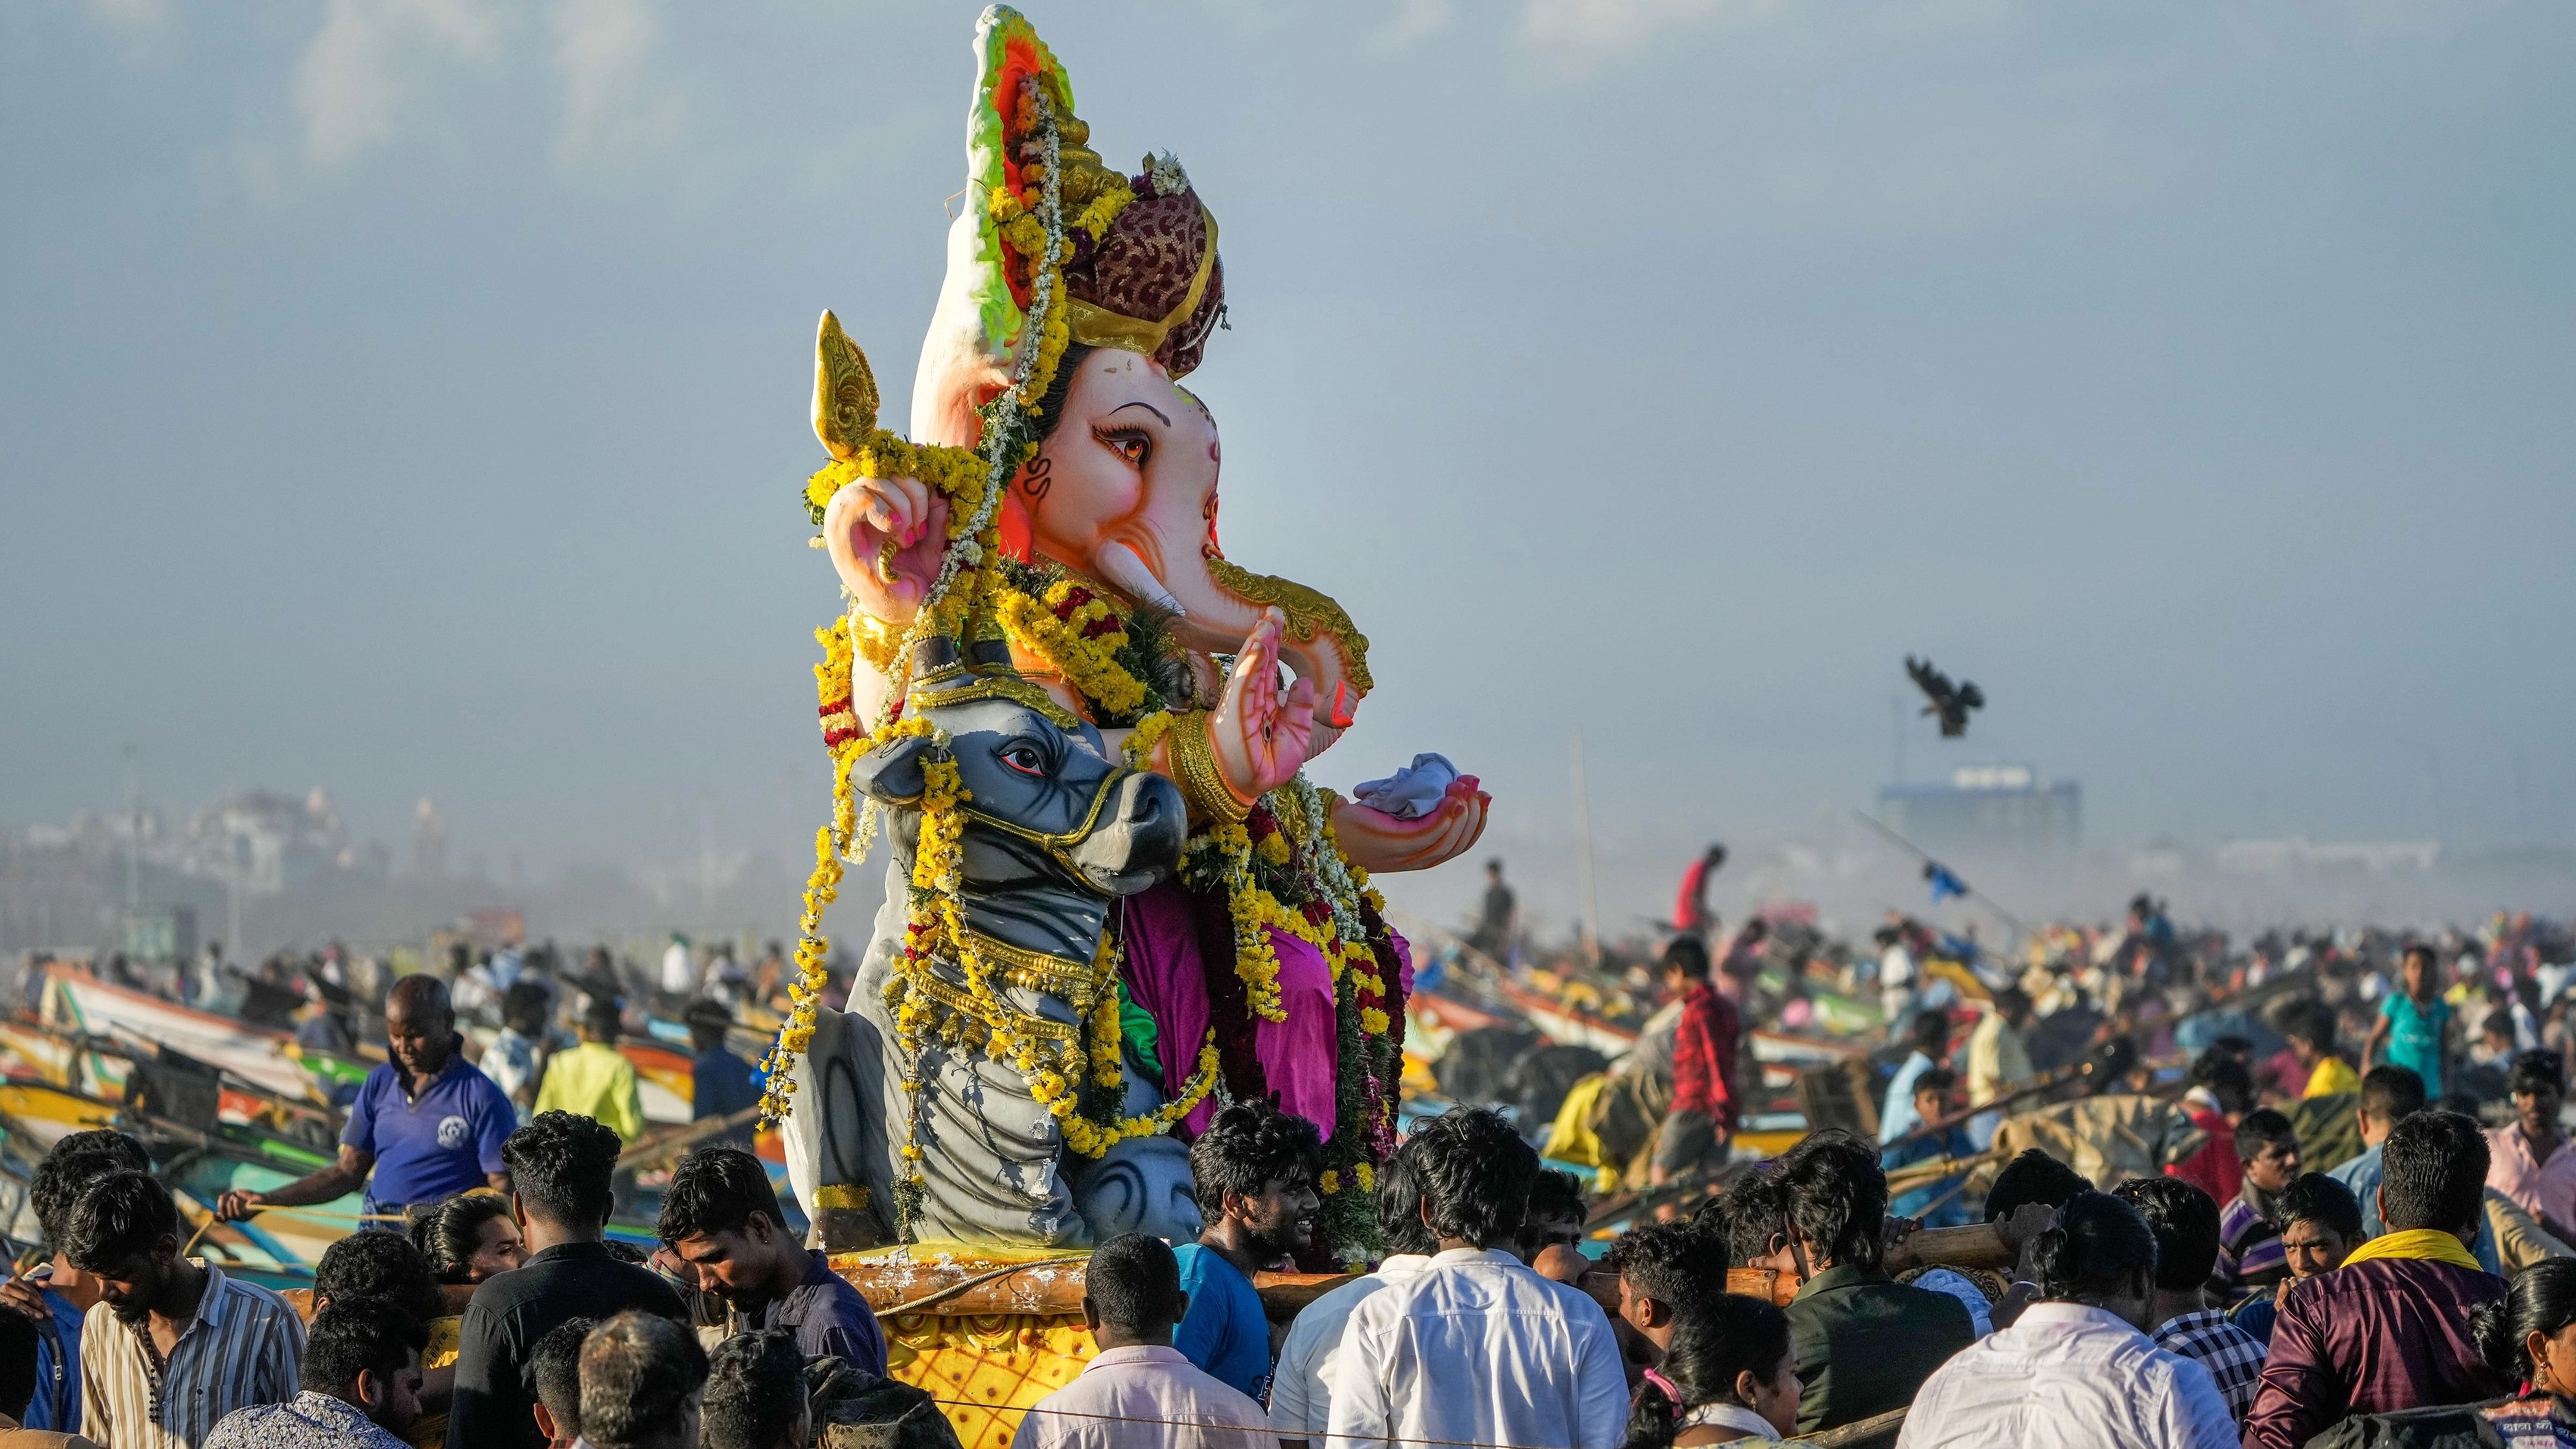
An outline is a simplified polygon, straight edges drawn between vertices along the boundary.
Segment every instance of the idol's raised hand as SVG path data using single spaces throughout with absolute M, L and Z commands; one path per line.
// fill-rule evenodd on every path
M 1266 610 L 1238 653 L 1218 706 L 1208 719 L 1209 740 L 1217 768 L 1237 800 L 1246 804 L 1291 779 L 1305 762 L 1314 726 L 1314 687 L 1301 678 L 1282 693 L 1279 682 L 1279 658 L 1284 616 L 1276 607 Z
M 937 573 L 948 541 L 949 499 L 912 478 L 860 478 L 842 487 L 827 504 L 821 533 L 837 574 L 862 611 L 896 628 L 910 624 Z

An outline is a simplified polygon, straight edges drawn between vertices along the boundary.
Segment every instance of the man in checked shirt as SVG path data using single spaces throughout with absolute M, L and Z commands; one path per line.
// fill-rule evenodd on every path
M 2129 1179 L 2114 1192 L 2137 1210 L 2157 1239 L 2157 1262 L 2148 1308 L 2150 1336 L 2158 1348 L 2201 1363 L 2209 1372 L 2240 1430 L 2251 1407 L 2267 1355 L 2266 1346 L 2229 1320 L 2225 1313 L 2208 1307 L 2204 1290 L 2221 1251 L 2218 1204 L 2197 1186 L 2175 1177 Z

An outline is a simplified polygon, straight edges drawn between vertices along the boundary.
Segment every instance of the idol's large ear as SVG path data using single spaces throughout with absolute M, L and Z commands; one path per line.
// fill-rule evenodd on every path
M 821 315 L 816 344 L 816 386 L 811 418 L 819 441 L 833 458 L 845 461 L 856 457 L 875 431 L 880 400 L 878 387 L 864 353 L 849 339 L 835 315 L 827 310 Z
M 937 745 L 930 739 L 919 735 L 904 735 L 858 757 L 850 763 L 849 773 L 852 786 L 883 805 L 907 805 L 918 801 L 926 787 L 924 764 Z
M 1024 14 L 997 4 L 984 10 L 975 39 L 978 69 L 966 120 L 966 182 L 950 231 L 943 285 L 924 339 L 913 388 L 910 435 L 913 441 L 972 448 L 980 439 L 979 408 L 1010 383 L 1028 319 L 1025 286 L 1032 218 L 1006 235 L 1006 224 L 1032 211 L 1042 190 L 1037 177 L 1021 170 L 1038 121 L 1033 91 L 1043 93 L 1059 123 L 1060 192 L 1068 218 L 1078 217 L 1103 186 L 1119 181 L 1087 146 L 1088 130 L 1074 114 L 1072 88 L 1064 69 Z

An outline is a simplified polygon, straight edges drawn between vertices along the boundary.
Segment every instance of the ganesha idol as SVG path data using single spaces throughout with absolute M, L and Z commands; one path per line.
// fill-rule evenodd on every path
M 909 440 L 877 427 L 878 391 L 866 357 L 826 312 L 818 340 L 814 427 L 832 461 L 808 481 L 803 500 L 846 596 L 816 672 L 836 798 L 805 904 L 795 1008 L 770 1065 L 796 1190 L 836 1248 L 914 1241 L 1069 1248 L 1134 1229 L 1182 1239 L 1197 1232 L 1184 1145 L 1225 1101 L 1264 1098 L 1313 1123 L 1325 1145 L 1323 1242 L 1340 1258 L 1374 1256 L 1374 1178 L 1392 1150 L 1409 948 L 1385 923 L 1370 874 L 1430 867 L 1468 850 L 1483 828 L 1489 797 L 1433 755 L 1345 797 L 1308 779 L 1371 690 L 1365 639 L 1329 597 L 1232 563 L 1218 543 L 1221 438 L 1211 411 L 1182 384 L 1227 318 L 1216 219 L 1168 153 L 1122 175 L 1093 152 L 1064 70 L 1022 15 L 995 6 L 980 21 L 963 209 L 949 232 L 945 283 L 917 366 Z M 829 944 L 821 920 L 843 873 L 883 839 L 888 888 L 845 1011 L 819 1005 Z

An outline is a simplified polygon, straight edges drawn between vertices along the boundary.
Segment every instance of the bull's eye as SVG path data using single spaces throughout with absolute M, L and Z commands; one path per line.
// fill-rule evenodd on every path
M 1034 776 L 1041 776 L 1045 773 L 1046 763 L 1043 753 L 1032 743 L 1021 741 L 1005 746 L 999 753 L 999 757 L 1004 764 L 1017 771 Z

